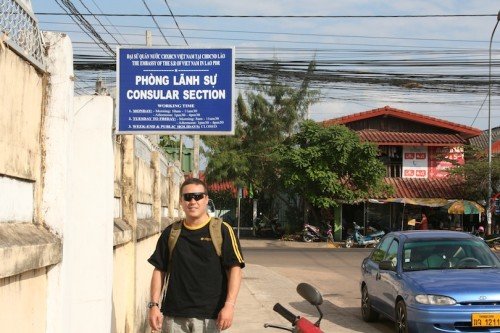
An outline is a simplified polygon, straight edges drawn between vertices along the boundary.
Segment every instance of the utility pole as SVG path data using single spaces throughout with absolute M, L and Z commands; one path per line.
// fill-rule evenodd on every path
M 492 44 L 494 35 L 497 27 L 500 21 L 500 10 L 497 15 L 497 21 L 493 30 L 491 36 L 489 44 L 489 70 L 488 93 L 488 192 L 487 203 L 486 207 L 487 229 L 487 234 L 491 234 L 492 228 L 492 195 L 493 197 L 492 188 L 492 140 L 491 117 L 491 62 Z

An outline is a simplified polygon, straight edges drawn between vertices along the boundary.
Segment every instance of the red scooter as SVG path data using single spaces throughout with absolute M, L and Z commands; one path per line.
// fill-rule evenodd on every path
M 319 313 L 319 318 L 314 324 L 305 318 L 294 314 L 277 302 L 272 309 L 275 311 L 287 320 L 292 324 L 292 328 L 284 327 L 272 324 L 264 324 L 265 328 L 271 327 L 296 333 L 323 333 L 320 328 L 320 324 L 323 314 L 319 306 L 323 301 L 321 293 L 312 286 L 306 283 L 300 283 L 297 287 L 297 293 L 310 303 L 311 305 L 315 306 Z

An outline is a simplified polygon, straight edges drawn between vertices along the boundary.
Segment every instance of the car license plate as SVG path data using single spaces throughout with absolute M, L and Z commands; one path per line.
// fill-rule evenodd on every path
M 500 327 L 500 313 L 475 313 L 473 314 L 472 315 L 472 327 Z

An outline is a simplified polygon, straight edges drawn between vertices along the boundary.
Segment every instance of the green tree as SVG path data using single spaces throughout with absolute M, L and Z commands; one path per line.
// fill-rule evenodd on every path
M 298 128 L 298 124 L 303 120 L 310 105 L 318 99 L 318 91 L 310 90 L 308 75 L 314 71 L 314 62 L 311 63 L 300 86 L 296 87 L 285 84 L 286 81 L 278 76 L 279 71 L 275 70 L 269 82 L 253 85 L 254 90 L 238 96 L 236 107 L 236 127 L 234 136 L 207 136 L 202 138 L 208 149 L 206 175 L 208 183 L 226 180 L 230 180 L 241 186 L 247 186 L 251 183 L 256 197 L 266 192 L 270 196 L 278 191 L 279 184 L 276 180 L 277 166 L 275 151 L 278 146 Z
M 361 141 L 356 133 L 341 125 L 335 125 L 328 127 L 324 127 L 312 121 L 305 121 L 300 127 L 300 131 L 279 147 L 278 151 L 280 171 L 280 176 L 286 188 L 300 195 L 306 202 L 324 213 L 342 203 L 351 203 L 374 196 L 391 193 L 391 188 L 383 182 L 385 171 L 383 164 L 377 158 L 378 151 L 375 145 Z
M 464 146 L 464 154 L 465 164 L 461 165 L 454 160 L 442 159 L 451 162 L 455 166 L 449 169 L 450 177 L 456 179 L 458 184 L 459 190 L 464 196 L 467 199 L 479 201 L 482 200 L 487 200 L 488 194 L 488 167 L 489 169 L 487 153 L 483 149 L 469 145 Z M 500 191 L 500 155 L 492 155 L 492 193 L 494 194 Z

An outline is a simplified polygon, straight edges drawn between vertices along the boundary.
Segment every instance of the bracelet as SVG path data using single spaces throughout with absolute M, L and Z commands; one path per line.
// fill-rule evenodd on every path
M 234 308 L 235 307 L 235 303 L 228 301 L 224 302 L 227 304 L 231 304 Z

